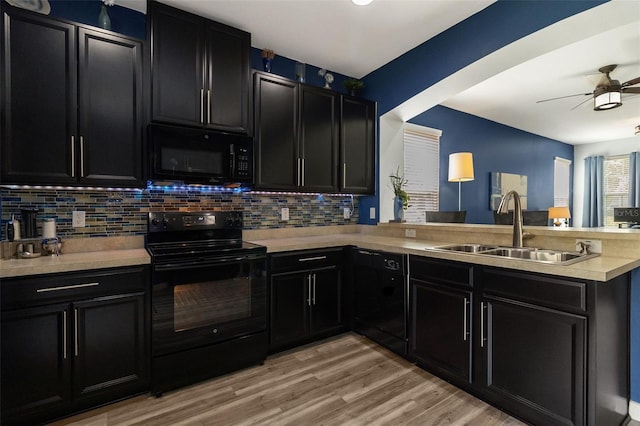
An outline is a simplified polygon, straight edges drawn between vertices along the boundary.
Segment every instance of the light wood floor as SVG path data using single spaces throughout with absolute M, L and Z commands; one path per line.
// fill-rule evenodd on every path
M 168 393 L 160 398 L 144 396 L 134 398 L 64 420 L 54 425 L 81 425 L 85 426 L 120 425 L 302 425 L 458 425 L 507 426 L 524 424 L 498 410 L 424 371 L 357 334 L 345 334 L 321 342 L 269 357 L 264 364 Z

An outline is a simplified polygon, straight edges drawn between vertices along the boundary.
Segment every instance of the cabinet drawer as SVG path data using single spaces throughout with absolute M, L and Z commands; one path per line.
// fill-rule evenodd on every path
M 451 262 L 439 260 L 434 260 L 417 256 L 410 256 L 410 278 L 430 282 L 445 284 L 452 284 L 464 287 L 473 287 L 473 266 L 456 262 Z
M 3 280 L 1 287 L 2 310 L 30 305 L 34 306 L 52 302 L 60 302 L 107 295 L 144 291 L 149 281 L 149 271 L 148 266 L 96 270 L 79 273 L 68 273 L 29 277 L 12 278 Z
M 276 273 L 303 270 L 308 270 L 338 265 L 342 263 L 344 252 L 343 248 L 337 248 L 335 249 L 309 250 L 276 254 L 271 255 L 271 272 Z
M 540 275 L 493 269 L 484 269 L 482 275 L 482 282 L 485 293 L 533 303 L 549 307 L 575 311 L 586 311 L 587 286 L 586 282 L 575 281 Z

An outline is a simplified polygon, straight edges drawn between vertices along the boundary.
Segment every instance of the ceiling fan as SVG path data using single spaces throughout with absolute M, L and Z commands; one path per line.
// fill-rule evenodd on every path
M 617 64 L 600 67 L 599 72 L 604 74 L 600 81 L 592 92 L 565 96 L 541 100 L 535 103 L 539 103 L 577 96 L 592 96 L 594 103 L 594 110 L 599 111 L 612 109 L 622 105 L 622 94 L 640 94 L 640 87 L 629 87 L 640 83 L 640 76 L 620 84 L 618 80 L 611 79 L 610 73 L 617 68 Z M 589 100 L 588 99 L 570 109 L 575 109 Z

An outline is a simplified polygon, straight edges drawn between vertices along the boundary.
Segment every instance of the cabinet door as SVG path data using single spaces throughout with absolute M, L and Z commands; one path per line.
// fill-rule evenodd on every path
M 585 413 L 586 387 L 586 318 L 576 315 L 508 300 L 488 299 L 482 305 L 482 312 L 485 329 L 481 333 L 486 340 L 482 340 L 485 359 L 486 378 L 485 383 L 487 395 L 503 407 L 536 424 L 555 425 L 582 425 L 586 423 Z
M 441 373 L 456 379 L 471 383 L 471 360 L 472 342 L 470 330 L 471 324 L 471 292 L 452 289 L 431 285 L 423 281 L 411 280 L 411 299 L 412 303 L 411 316 L 411 354 L 417 361 L 437 370 Z
M 276 275 L 272 276 L 271 281 L 270 343 L 272 347 L 275 347 L 304 338 L 308 335 L 309 288 L 310 284 L 309 273 L 299 273 Z
M 302 162 L 301 177 L 301 185 L 306 190 L 322 192 L 338 192 L 338 171 L 337 167 L 338 155 L 338 128 L 337 95 L 329 90 L 301 85 L 300 90 L 300 157 Z
M 150 36 L 151 53 L 152 109 L 152 120 L 186 125 L 201 126 L 204 122 L 204 67 L 203 22 L 201 18 L 155 2 L 149 2 Z
M 2 423 L 11 423 L 17 420 L 27 423 L 40 417 L 48 410 L 53 410 L 69 403 L 71 390 L 69 368 L 72 355 L 69 350 L 70 320 L 66 305 L 53 305 L 37 308 L 3 312 L 1 328 L 1 355 Z
M 2 36 L 3 50 L 2 67 L 3 79 L 2 102 L 2 183 L 40 183 L 67 184 L 75 182 L 72 163 L 77 119 L 75 29 L 73 25 L 53 20 L 34 14 L 24 14 L 14 11 L 4 11 Z
M 142 109 L 142 43 L 133 40 L 84 29 L 79 29 L 79 109 L 80 125 L 79 129 L 80 141 L 77 166 L 81 183 L 94 185 L 107 184 L 125 186 L 134 186 L 141 183 L 142 143 L 143 122 Z
M 367 194 L 373 194 L 375 190 L 374 176 L 375 172 L 375 103 L 345 96 L 341 96 L 341 133 L 340 137 L 341 151 L 340 165 L 341 169 L 341 190 L 345 192 Z
M 256 72 L 255 77 L 255 138 L 256 152 L 255 156 L 256 178 L 256 187 L 265 189 L 284 190 L 296 190 L 299 182 L 300 163 L 298 159 L 298 125 L 297 121 L 298 113 L 298 84 L 289 80 Z
M 127 295 L 107 297 L 73 303 L 74 333 L 73 337 L 74 367 L 74 397 L 78 400 L 94 397 L 104 398 L 106 394 L 114 399 L 145 388 L 147 379 L 147 353 L 145 332 L 144 295 L 140 293 Z
M 249 109 L 250 83 L 250 34 L 224 25 L 213 23 L 208 23 L 205 30 L 206 58 L 207 69 L 206 74 L 207 86 L 206 101 L 207 105 L 205 123 L 206 127 L 228 131 L 239 132 L 246 134 L 250 133 Z
M 340 327 L 342 325 L 341 306 L 341 294 L 342 290 L 341 273 L 340 269 L 324 270 L 314 271 L 310 273 L 311 281 L 311 301 L 310 324 L 310 332 L 313 334 L 319 333 Z

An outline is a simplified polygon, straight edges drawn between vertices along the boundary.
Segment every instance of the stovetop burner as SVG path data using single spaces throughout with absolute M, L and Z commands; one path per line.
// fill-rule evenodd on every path
M 163 259 L 181 257 L 197 257 L 219 255 L 231 255 L 243 252 L 267 252 L 265 247 L 242 241 L 243 212 L 209 212 L 149 212 L 148 224 L 147 249 L 155 261 Z

